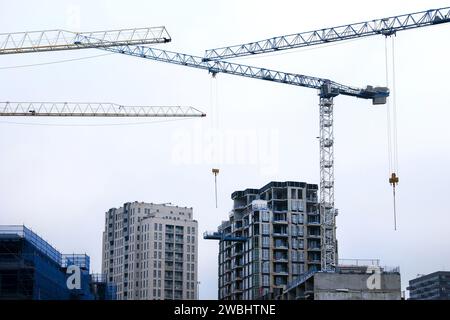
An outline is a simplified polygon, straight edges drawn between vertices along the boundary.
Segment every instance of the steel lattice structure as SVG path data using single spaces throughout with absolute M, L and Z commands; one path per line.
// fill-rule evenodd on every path
M 327 261 L 326 265 L 322 265 L 322 270 L 327 271 L 333 271 L 337 260 L 336 231 L 336 210 L 334 207 L 334 145 L 333 122 L 333 97 L 321 97 L 319 105 L 320 109 L 320 199 L 320 215 L 322 243 L 321 249 L 322 253 L 322 262 Z
M 56 102 L 0 102 L 0 116 L 30 116 L 81 117 L 204 117 L 205 113 L 193 107 L 173 106 L 126 106 L 113 103 L 78 103 Z
M 203 61 L 202 57 L 148 47 L 144 46 L 124 45 L 125 46 L 107 47 L 101 49 L 109 51 L 142 58 L 206 70 L 213 74 L 221 73 L 234 75 L 286 84 L 320 90 L 324 89 L 331 94 L 336 95 L 340 94 L 350 96 L 367 99 L 371 99 L 376 103 L 385 99 L 389 95 L 389 91 L 385 88 L 368 86 L 364 89 L 343 85 L 333 81 L 326 79 L 298 74 L 290 73 L 228 62 L 224 61 Z
M 85 32 L 79 33 L 63 30 L 51 30 L 26 32 L 8 33 L 0 34 L 0 54 L 9 54 L 38 52 L 66 50 L 107 47 L 119 45 L 146 44 L 154 44 L 170 42 L 172 39 L 164 27 L 147 27 L 145 28 L 124 29 L 116 30 Z
M 389 88 L 368 86 L 364 89 L 356 88 L 340 84 L 331 80 L 255 67 L 223 61 L 206 61 L 201 57 L 163 50 L 142 46 L 127 46 L 110 47 L 102 49 L 127 55 L 190 67 L 208 70 L 211 74 L 222 73 L 235 75 L 309 88 L 320 90 L 321 104 L 325 101 L 331 102 L 330 112 L 332 121 L 332 108 L 333 98 L 339 94 L 372 100 L 373 104 L 384 104 L 389 94 Z M 333 147 L 326 149 L 321 147 L 321 204 L 320 208 L 322 223 L 322 270 L 333 271 L 336 265 L 337 257 L 337 249 L 335 237 L 335 230 L 334 187 L 334 167 L 332 161 L 329 167 L 323 167 L 322 152 L 327 151 L 327 155 L 323 154 L 325 158 L 333 158 Z M 321 111 L 321 145 L 328 139 L 332 139 L 332 124 L 328 131 L 322 127 L 322 120 L 327 121 L 330 117 Z M 332 181 L 331 185 L 325 190 L 323 182 Z M 329 206 L 324 205 L 325 200 L 329 201 Z
M 360 38 L 375 35 L 383 35 L 387 36 L 392 35 L 399 31 L 450 22 L 450 6 L 445 8 L 435 9 L 389 17 L 385 18 L 322 29 L 282 36 L 278 36 L 264 40 L 214 49 L 206 50 L 204 60 L 217 60 L 241 57 L 246 56 L 304 47 L 345 40 Z
M 450 22 L 450 7 L 434 9 L 357 23 L 270 38 L 265 40 L 215 49 L 206 50 L 203 61 L 221 61 L 221 59 L 236 58 L 240 57 L 305 47 L 377 35 L 391 36 L 402 30 L 407 30 Z M 337 260 L 336 229 L 335 219 L 338 210 L 334 208 L 334 171 L 333 100 L 335 96 L 341 94 L 332 83 L 328 88 L 325 84 L 320 91 L 320 208 L 322 232 L 322 269 L 327 271 L 334 270 Z M 381 104 L 385 102 L 385 98 L 373 99 L 374 104 Z M 374 90 L 387 89 L 385 88 L 377 88 Z
M 219 49 L 207 50 L 205 57 L 201 57 L 174 52 L 166 51 L 139 45 L 151 43 L 147 42 L 117 41 L 110 44 L 100 36 L 86 33 L 79 33 L 69 41 L 60 45 L 47 44 L 41 45 L 41 37 L 37 42 L 30 41 L 31 45 L 25 46 L 19 41 L 10 42 L 8 35 L 3 35 L 7 39 L 0 42 L 0 54 L 88 48 L 97 48 L 127 55 L 206 70 L 213 74 L 222 73 L 315 89 L 319 90 L 320 102 L 320 148 L 321 169 L 320 180 L 322 232 L 322 270 L 334 270 L 337 258 L 337 249 L 335 241 L 335 225 L 334 192 L 333 134 L 333 98 L 341 94 L 366 99 L 372 99 L 373 104 L 384 104 L 389 94 L 388 88 L 367 86 L 363 89 L 348 86 L 326 79 L 226 62 L 221 59 L 285 50 L 376 35 L 390 36 L 398 31 L 450 22 L 450 8 L 447 7 L 353 24 L 278 37 L 237 46 L 225 47 Z M 160 42 L 153 40 L 153 43 L 168 42 L 171 38 L 163 38 Z M 22 33 L 23 39 L 28 39 L 26 35 Z

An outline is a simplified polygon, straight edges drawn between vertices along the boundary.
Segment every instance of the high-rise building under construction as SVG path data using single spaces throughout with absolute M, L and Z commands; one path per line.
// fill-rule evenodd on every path
M 315 184 L 287 181 L 289 182 L 271 182 L 260 189 L 248 189 L 233 192 L 231 197 L 234 202 L 233 208 L 229 215 L 229 220 L 223 221 L 218 230 L 221 238 L 219 245 L 219 272 L 218 293 L 219 299 L 233 300 L 248 299 L 256 299 L 273 294 L 279 294 L 290 284 L 296 281 L 303 273 L 321 269 L 321 224 L 317 192 L 319 187 Z M 230 241 L 229 239 L 245 239 L 245 241 Z

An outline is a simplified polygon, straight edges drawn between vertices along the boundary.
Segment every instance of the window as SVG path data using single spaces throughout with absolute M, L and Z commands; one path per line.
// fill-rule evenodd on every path
M 292 214 L 291 220 L 293 221 L 291 222 L 295 224 L 298 223 L 299 219 L 298 221 L 298 215 L 296 214 Z
M 296 251 L 292 251 L 291 256 L 292 261 L 294 262 L 298 261 L 298 252 Z
M 264 222 L 268 222 L 269 220 L 269 212 L 265 210 L 263 210 L 262 212 L 261 210 L 262 216 L 262 221 Z
M 305 215 L 301 214 L 299 216 L 299 223 L 303 224 L 304 222 L 304 216 Z
M 262 264 L 262 272 L 265 273 L 269 273 L 270 271 L 270 266 L 268 261 L 264 262 Z
M 263 286 L 267 286 L 271 285 L 269 283 L 269 276 L 267 275 L 263 275 L 262 280 L 263 280 L 262 283 L 263 281 Z
M 297 232 L 297 227 L 293 225 L 291 227 L 291 234 L 292 236 L 296 236 L 298 235 Z
M 262 240 L 262 246 L 265 247 L 269 247 L 270 245 L 270 237 L 268 236 L 263 236 L 262 238 L 263 242 Z
M 303 251 L 299 251 L 298 254 L 298 261 L 304 261 L 304 252 Z
M 304 230 L 302 226 L 297 226 L 297 235 L 300 236 L 304 236 Z
M 268 224 L 262 224 L 262 234 L 264 234 L 268 235 L 270 232 L 270 225 Z
M 265 260 L 269 260 L 269 249 L 263 249 L 262 252 L 262 259 Z

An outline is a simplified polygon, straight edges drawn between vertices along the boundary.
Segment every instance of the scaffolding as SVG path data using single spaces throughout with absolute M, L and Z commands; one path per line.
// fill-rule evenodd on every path
M 92 278 L 98 282 L 99 278 L 89 276 L 90 258 L 85 254 L 62 254 L 47 242 L 25 226 L 8 226 L 0 226 L 0 299 L 52 300 L 89 299 L 95 298 L 92 292 Z M 81 289 L 70 290 L 67 286 L 67 268 L 72 265 L 79 266 L 81 273 Z M 114 286 L 105 282 L 105 298 L 115 299 Z

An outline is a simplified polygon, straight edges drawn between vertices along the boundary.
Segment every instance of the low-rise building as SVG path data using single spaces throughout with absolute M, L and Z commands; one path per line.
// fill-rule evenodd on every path
M 427 275 L 420 276 L 415 279 L 409 281 L 409 287 L 407 288 L 409 291 L 409 299 L 414 300 L 450 300 L 450 271 L 438 271 Z
M 62 254 L 38 235 L 26 227 L 17 226 L 0 226 L 0 299 L 25 300 L 77 300 L 114 299 L 114 287 L 106 283 L 101 284 L 106 289 L 103 296 L 96 295 L 92 290 L 93 286 L 89 272 L 90 264 L 90 257 L 84 254 Z M 78 278 L 71 278 L 72 274 Z M 73 282 L 73 286 L 67 284 Z

